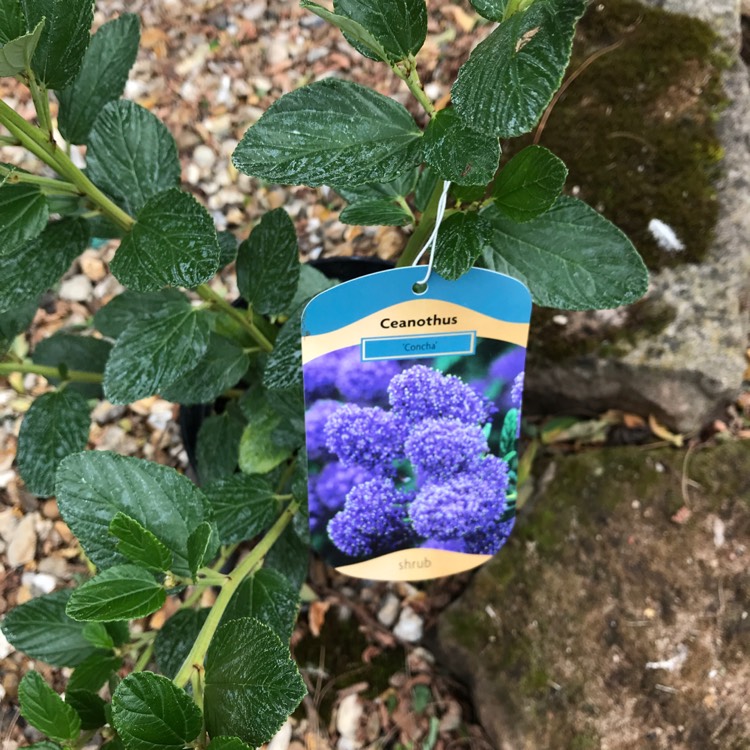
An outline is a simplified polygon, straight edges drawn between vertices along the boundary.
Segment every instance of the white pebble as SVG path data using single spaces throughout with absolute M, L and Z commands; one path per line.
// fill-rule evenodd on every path
M 59 295 L 61 299 L 69 301 L 82 302 L 86 301 L 92 296 L 93 287 L 89 278 L 83 274 L 78 274 L 62 282 L 60 289 Z
M 0 630 L 0 661 L 5 659 L 15 650 L 11 644 L 7 640 L 4 634 Z M 2 698 L 0 695 L 0 701 Z
M 288 750 L 291 741 L 293 728 L 291 723 L 288 719 L 277 733 L 271 740 L 267 746 L 267 750 Z
M 34 597 L 52 593 L 56 586 L 56 580 L 54 576 L 46 573 L 33 573 L 27 572 L 22 575 L 22 584 L 30 589 Z
M 684 244 L 679 238 L 671 227 L 664 222 L 658 219 L 652 219 L 648 225 L 648 229 L 658 246 L 662 249 L 668 252 L 678 252 L 684 250 Z
M 413 611 L 410 607 L 406 606 L 402 611 L 397 624 L 394 629 L 394 635 L 400 639 L 409 642 L 417 642 L 422 638 L 423 632 L 423 619 Z
M 388 593 L 384 603 L 377 614 L 377 618 L 380 623 L 387 627 L 391 627 L 395 622 L 398 616 L 400 608 L 400 599 L 392 593 Z
M 214 164 L 216 160 L 216 156 L 211 148 L 208 146 L 202 144 L 197 146 L 193 152 L 192 159 L 193 163 L 202 169 L 210 169 Z
M 356 748 L 361 747 L 362 743 L 357 738 L 361 719 L 363 714 L 363 707 L 357 694 L 351 694 L 344 697 L 338 707 L 336 719 L 336 728 L 340 736 L 337 746 L 340 750 L 353 750 Z

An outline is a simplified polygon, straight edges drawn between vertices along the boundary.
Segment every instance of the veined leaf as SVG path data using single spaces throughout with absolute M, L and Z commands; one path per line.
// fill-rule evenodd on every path
M 398 203 L 384 199 L 371 199 L 353 203 L 343 209 L 339 217 L 340 221 L 345 224 L 369 226 L 402 226 L 413 222 L 413 215 Z
M 66 690 L 85 690 L 98 692 L 112 675 L 122 667 L 122 658 L 105 654 L 99 650 L 77 666 L 70 678 Z M 101 623 L 87 623 L 86 627 L 93 625 L 101 626 Z
M 366 200 L 383 199 L 392 199 L 409 195 L 415 188 L 419 175 L 419 168 L 414 168 L 389 182 L 366 184 L 351 187 L 343 186 L 333 186 L 331 187 L 349 203 L 355 203 Z
M 575 26 L 586 6 L 586 0 L 535 0 L 527 10 L 514 14 L 475 48 L 469 59 L 461 68 L 452 90 L 453 106 L 464 121 L 478 130 L 504 138 L 514 137 L 530 131 L 536 124 L 559 86 L 570 57 Z
M 148 568 L 159 571 L 168 571 L 172 565 L 173 555 L 171 550 L 139 522 L 122 512 L 118 512 L 113 518 L 109 526 L 109 532 L 119 540 L 116 545 L 117 551 L 133 562 Z
M 312 186 L 331 184 L 344 186 L 389 181 L 410 170 L 421 158 L 421 132 L 405 108 L 393 100 L 357 84 L 335 79 L 325 79 L 282 96 L 246 133 L 234 153 L 233 160 L 236 167 L 246 174 L 285 184 L 306 184 Z
M 208 484 L 233 474 L 238 466 L 240 441 L 245 425 L 245 420 L 238 410 L 228 408 L 223 413 L 208 417 L 202 424 L 198 433 L 196 446 L 197 470 L 202 484 Z M 219 528 L 221 535 L 221 524 Z
M 11 347 L 16 336 L 27 328 L 31 323 L 38 307 L 38 301 L 35 299 L 30 299 L 20 305 L 19 307 L 0 313 L 0 357 Z
M 481 253 L 483 248 L 490 240 L 492 230 L 488 222 L 476 212 L 458 212 L 442 222 L 438 236 L 435 258 L 435 270 L 445 279 L 454 280 L 470 270 Z
M 154 650 L 156 662 L 160 671 L 171 678 L 175 676 L 189 653 L 192 646 L 199 634 L 209 612 L 211 608 L 205 608 L 198 610 L 188 608 L 179 610 L 167 620 L 156 636 Z
M 265 560 L 266 567 L 277 571 L 286 578 L 298 592 L 307 577 L 309 563 L 309 545 L 303 542 L 292 527 L 288 526 L 270 551 Z
M 97 729 L 107 723 L 105 704 L 104 700 L 96 693 L 88 690 L 73 690 L 68 686 L 65 693 L 65 703 L 72 707 L 79 717 L 81 721 L 81 729 L 86 730 Z
M 164 307 L 181 302 L 185 304 L 190 304 L 187 298 L 180 290 L 168 288 L 155 292 L 147 292 L 143 293 L 127 290 L 116 296 L 106 305 L 97 312 L 94 317 L 94 326 L 105 336 L 115 339 L 133 322 L 149 318 Z
M 63 742 L 71 742 L 78 738 L 81 726 L 80 719 L 73 708 L 65 703 L 62 699 L 46 682 L 38 672 L 32 671 L 25 674 L 18 688 L 18 694 L 21 715 L 34 727 L 53 739 Z
M 193 578 L 199 569 L 210 561 L 219 546 L 219 539 L 214 526 L 208 522 L 204 521 L 193 530 L 188 538 L 187 544 L 188 558 L 188 564 Z
M 488 268 L 513 276 L 528 285 L 536 303 L 544 306 L 567 309 L 608 309 L 634 302 L 647 291 L 648 275 L 645 265 L 630 241 L 618 228 L 586 204 L 574 198 L 561 196 L 550 210 L 530 221 L 520 224 L 505 218 L 495 206 L 490 205 L 481 215 L 492 225 L 492 238 L 482 254 Z
M 23 13 L 20 0 L 0 0 L 0 44 L 4 44 L 23 35 L 26 31 Z
M 220 736 L 212 739 L 207 748 L 207 750 L 252 750 L 249 746 L 244 743 L 237 737 Z
M 58 123 L 61 134 L 69 143 L 82 144 L 86 143 L 94 122 L 106 104 L 118 99 L 123 93 L 130 70 L 136 59 L 140 37 L 139 18 L 134 14 L 127 13 L 102 25 L 94 35 L 83 59 L 82 66 L 75 79 L 64 90 L 55 92 L 60 105 Z
M 36 186 L 24 184 L 6 184 L 0 186 L 0 236 L 2 240 L 0 247 L 0 256 L 10 255 L 15 247 L 38 236 L 47 225 L 49 210 L 46 198 Z
M 45 23 L 42 19 L 30 33 L 22 34 L 0 46 L 0 77 L 7 76 L 15 76 L 24 73 L 31 69 L 31 61 L 40 40 Z M 0 21 L 2 12 L 0 8 Z

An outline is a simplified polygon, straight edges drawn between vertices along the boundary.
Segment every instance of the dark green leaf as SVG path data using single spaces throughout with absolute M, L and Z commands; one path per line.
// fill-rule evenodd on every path
M 209 214 L 193 196 L 174 188 L 152 197 L 138 214 L 138 220 L 130 233 L 125 236 L 111 264 L 112 273 L 126 286 L 141 292 L 153 291 L 169 285 L 193 288 L 210 279 L 218 271 L 220 250 L 215 227 Z
M 114 726 L 128 750 L 162 750 L 168 748 L 182 748 L 192 742 L 201 730 L 202 722 L 200 710 L 187 693 L 176 686 L 166 677 L 148 672 L 130 674 L 119 684 L 112 698 L 112 705 Z
M 238 467 L 239 455 L 239 446 L 245 423 L 244 417 L 233 409 L 229 408 L 221 414 L 208 417 L 202 424 L 198 433 L 196 450 L 197 462 L 197 471 L 202 484 L 206 484 L 233 474 Z M 219 527 L 221 532 L 221 523 Z
M 513 408 L 507 412 L 504 419 L 499 442 L 499 455 L 504 457 L 516 449 L 518 430 L 518 423 L 519 413 L 518 409 Z
M 66 615 L 66 606 L 71 593 L 71 589 L 65 589 L 30 600 L 12 609 L 6 614 L 2 624 L 2 632 L 10 643 L 17 649 L 30 657 L 59 667 L 79 665 L 96 651 L 95 647 L 84 638 L 85 624 L 74 621 Z
M 183 293 L 175 289 L 166 289 L 156 292 L 143 293 L 127 290 L 115 297 L 94 315 L 94 326 L 105 336 L 115 339 L 132 323 L 137 320 L 148 319 L 155 313 L 165 307 L 180 302 L 189 304 L 188 300 Z
M 230 737 L 224 736 L 212 739 L 207 748 L 207 750 L 251 750 L 251 748 L 236 737 Z
M 38 672 L 32 671 L 25 674 L 19 686 L 18 693 L 21 714 L 30 724 L 49 737 L 63 742 L 77 740 L 81 725 L 80 719 L 73 708 L 65 703 L 62 699 L 46 682 Z
M 226 735 L 239 737 L 253 748 L 270 740 L 306 694 L 306 688 L 288 649 L 269 627 L 250 617 L 231 621 L 219 627 L 207 653 L 205 667 L 204 715 L 209 736 Z
M 128 624 L 125 622 L 109 622 L 103 624 L 113 641 L 115 646 L 120 646 L 130 641 L 130 630 Z
M 94 215 L 87 218 L 86 221 L 89 231 L 91 237 L 98 239 L 121 239 L 125 233 L 122 228 L 116 225 L 106 217 L 102 215 Z
M 25 184 L 13 184 L 7 183 L 0 186 L 0 234 L 2 241 L 0 248 L 0 255 L 9 255 L 15 247 L 38 236 L 46 227 L 49 215 L 49 211 L 46 198 L 36 186 Z
M 283 642 L 289 641 L 297 618 L 299 603 L 299 593 L 287 579 L 275 570 L 261 569 L 242 583 L 228 605 L 223 622 L 245 617 L 253 617 L 271 628 Z
M 341 30 L 349 42 L 364 55 L 372 59 L 384 61 L 388 61 L 388 54 L 379 41 L 366 29 L 358 22 L 344 15 L 334 13 L 310 0 L 301 0 L 300 5 L 303 9 L 308 10 Z
M 427 31 L 427 11 L 425 0 L 374 0 L 365 3 L 360 0 L 334 0 L 334 7 L 337 13 L 356 21 L 376 39 L 385 51 L 389 61 L 396 62 L 417 54 L 424 43 Z M 349 42 L 362 54 L 373 59 L 378 59 L 368 48 L 346 33 L 346 29 L 342 29 Z
M 16 336 L 23 331 L 26 330 L 31 323 L 38 308 L 38 303 L 37 299 L 31 299 L 10 310 L 0 313 L 0 357 L 11 347 Z
M 34 401 L 24 417 L 18 439 L 17 461 L 20 474 L 29 490 L 38 495 L 51 495 L 54 491 L 55 474 L 60 461 L 68 455 L 85 449 L 90 429 L 90 413 L 87 401 L 79 393 L 67 389 L 43 394 Z
M 269 356 L 263 377 L 263 384 L 267 389 L 282 390 L 300 387 L 302 382 L 301 355 L 301 317 L 304 307 L 300 306 L 289 318 L 284 324 L 280 330 L 273 349 Z
M 305 263 L 300 265 L 300 278 L 296 293 L 294 298 L 289 306 L 288 311 L 294 311 L 314 296 L 325 290 L 335 286 L 337 282 L 328 278 L 322 273 L 311 265 Z
M 42 742 L 35 743 L 29 746 L 29 750 L 62 750 L 61 746 L 56 743 L 49 741 L 40 741 Z
M 266 557 L 265 562 L 266 567 L 277 571 L 287 579 L 295 590 L 299 591 L 307 576 L 309 563 L 309 546 L 302 541 L 290 525 L 274 545 Z
M 256 475 L 239 474 L 216 481 L 204 487 L 204 491 L 214 511 L 214 515 L 222 544 L 232 544 L 255 537 L 271 525 L 275 519 L 278 509 L 273 490 L 268 480 L 264 477 Z
M 58 471 L 56 490 L 61 515 L 80 542 L 94 564 L 102 569 L 128 561 L 115 550 L 108 533 L 109 524 L 116 513 L 120 511 L 137 520 L 171 550 L 174 556 L 172 571 L 177 575 L 188 577 L 190 573 L 187 562 L 187 541 L 190 531 L 203 521 L 211 519 L 212 511 L 203 493 L 187 478 L 171 468 L 149 461 L 123 457 L 110 452 L 92 451 L 70 456 L 61 465 Z
M 85 690 L 97 692 L 103 687 L 113 673 L 117 672 L 122 667 L 122 659 L 116 656 L 108 655 L 97 651 L 82 662 L 73 672 L 67 686 L 67 690 Z M 102 623 L 87 623 L 87 625 L 99 625 Z
M 107 630 L 104 624 L 99 622 L 92 622 L 86 624 L 83 631 L 84 638 L 91 644 L 99 649 L 110 650 L 115 647 L 114 641 L 111 635 Z
M 455 198 L 457 204 L 469 204 L 482 201 L 487 190 L 487 185 L 475 186 L 461 186 L 453 184 L 450 189 L 449 194 Z
M 338 186 L 332 188 L 350 203 L 356 203 L 362 201 L 377 199 L 385 199 L 392 200 L 398 197 L 404 197 L 410 194 L 415 188 L 419 174 L 418 167 L 406 172 L 396 179 L 386 183 L 380 183 L 366 184 L 352 187 Z
M 505 15 L 506 9 L 512 0 L 471 0 L 471 4 L 480 15 L 486 19 L 498 22 L 502 21 Z
M 193 578 L 201 567 L 211 560 L 218 547 L 218 538 L 212 525 L 204 521 L 195 528 L 188 538 L 187 546 L 188 554 L 188 564 Z
M 97 729 L 107 723 L 104 700 L 95 693 L 87 690 L 72 690 L 68 687 L 65 694 L 65 702 L 73 708 L 78 715 L 81 721 L 81 730 L 87 730 Z
M 492 240 L 482 255 L 488 268 L 516 277 L 528 285 L 537 304 L 562 309 L 606 309 L 632 303 L 641 297 L 647 289 L 648 275 L 645 265 L 629 240 L 620 230 L 582 201 L 563 195 L 548 212 L 526 223 L 518 224 L 504 217 L 496 207 L 491 206 L 481 214 L 492 226 Z
M 45 22 L 41 21 L 32 32 L 20 36 L 4 44 L 0 44 L 0 77 L 14 77 L 23 74 L 31 68 L 31 61 L 40 41 Z
M 340 221 L 345 224 L 371 226 L 402 226 L 410 223 L 414 220 L 412 214 L 399 204 L 385 199 L 372 199 L 357 202 L 345 207 L 339 217 Z
M 528 132 L 535 126 L 560 84 L 570 57 L 575 26 L 586 6 L 586 0 L 536 0 L 527 10 L 513 15 L 475 48 L 467 62 L 462 66 L 452 90 L 453 103 L 461 119 L 478 130 L 504 138 L 513 137 Z
M 162 389 L 161 394 L 164 399 L 185 405 L 190 404 L 211 403 L 229 389 L 236 385 L 247 371 L 249 364 L 249 357 L 242 348 L 220 335 L 211 332 L 208 347 L 205 353 L 192 369 L 170 385 Z
M 444 278 L 450 280 L 457 279 L 471 268 L 492 235 L 492 229 L 488 222 L 476 212 L 458 212 L 442 222 L 438 236 L 435 258 L 435 270 Z
M 156 662 L 160 671 L 172 679 L 177 673 L 188 655 L 204 624 L 210 608 L 196 610 L 188 608 L 179 610 L 171 617 L 167 621 L 156 636 L 154 651 Z
M 84 251 L 88 242 L 87 227 L 82 219 L 66 218 L 60 221 L 50 223 L 38 237 L 14 248 L 7 255 L 0 254 L 0 312 L 12 309 L 26 303 L 32 298 L 36 298 L 59 280 L 68 269 L 75 258 Z
M 230 264 L 237 258 L 238 246 L 237 240 L 231 232 L 227 231 L 222 231 L 217 233 L 220 249 L 220 254 L 219 267 L 222 268 Z
M 528 221 L 546 212 L 555 202 L 561 193 L 567 176 L 567 169 L 561 160 L 544 147 L 532 145 L 517 153 L 500 172 L 494 185 L 493 194 L 496 204 L 503 214 L 517 222 Z
M 350 82 L 329 78 L 301 88 L 283 96 L 269 108 L 256 124 L 249 129 L 235 151 L 233 159 L 238 169 L 246 174 L 281 183 L 311 185 L 332 184 L 341 186 L 390 181 L 412 168 L 419 161 L 421 154 L 421 131 L 405 108 L 393 100 L 366 88 Z
M 158 393 L 192 370 L 208 348 L 210 333 L 210 320 L 206 314 L 190 306 L 185 297 L 178 301 L 168 303 L 148 318 L 134 321 L 118 338 L 106 365 L 104 383 L 105 394 L 110 402 L 125 404 Z
M 102 622 L 135 619 L 153 613 L 161 607 L 166 600 L 166 594 L 164 589 L 149 572 L 135 565 L 119 565 L 104 570 L 78 588 L 73 591 L 66 610 L 69 616 L 78 621 L 97 621 Z
M 90 30 L 93 20 L 94 0 L 21 0 L 28 30 L 33 30 L 44 18 L 45 21 L 40 40 L 33 58 L 32 67 L 35 74 L 46 87 L 52 89 L 64 89 L 75 76 L 80 68 L 90 40 Z
M 59 104 L 58 124 L 61 134 L 69 143 L 85 144 L 95 121 L 105 105 L 118 99 L 123 93 L 130 70 L 136 59 L 140 37 L 139 19 L 136 15 L 127 13 L 102 25 L 94 35 L 83 59 L 82 66 L 76 77 L 68 87 L 56 93 Z
M 155 115 L 131 100 L 112 101 L 104 107 L 96 118 L 89 134 L 87 144 L 87 164 L 89 176 L 96 185 L 117 199 L 129 213 L 135 215 L 156 195 L 179 185 L 181 170 L 176 144 L 169 130 Z
M 430 122 L 424 134 L 424 158 L 440 177 L 460 185 L 485 185 L 492 180 L 499 164 L 500 148 L 497 137 L 478 132 L 463 122 L 454 109 L 450 108 L 441 111 Z
M 67 371 L 74 370 L 96 373 L 103 373 L 112 348 L 109 342 L 89 336 L 83 336 L 60 332 L 38 342 L 31 356 L 33 363 L 57 368 L 64 367 Z M 76 391 L 88 398 L 100 398 L 102 393 L 101 383 L 69 382 L 65 389 Z M 61 379 L 49 377 L 48 381 L 57 385 Z
M 424 212 L 439 181 L 439 177 L 433 169 L 429 165 L 425 165 L 419 176 L 415 189 L 414 199 L 417 210 Z
M 253 230 L 247 240 L 240 244 L 237 260 L 237 281 L 240 294 L 254 310 L 263 315 L 277 315 L 286 311 L 295 294 L 300 274 L 299 252 L 295 227 L 284 208 L 279 208 L 265 214 L 258 225 Z
M 109 532 L 119 540 L 116 545 L 117 551 L 132 561 L 147 568 L 159 571 L 168 571 L 172 565 L 173 555 L 170 549 L 140 523 L 122 512 L 118 512 L 112 520 L 109 526 Z
M 243 408 L 249 423 L 244 429 L 240 442 L 239 465 L 242 471 L 247 474 L 265 474 L 279 465 L 291 455 L 293 448 L 286 441 L 274 439 L 274 434 L 284 419 L 272 406 L 263 393 L 254 393 L 246 397 L 246 404 Z
M 23 35 L 26 31 L 20 0 L 0 0 L 0 44 L 4 44 Z

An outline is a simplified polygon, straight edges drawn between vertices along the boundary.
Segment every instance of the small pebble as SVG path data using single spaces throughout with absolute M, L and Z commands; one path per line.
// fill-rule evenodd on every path
M 395 623 L 399 613 L 400 607 L 400 599 L 392 593 L 388 593 L 382 606 L 377 614 L 377 618 L 380 623 L 387 627 L 391 627 Z
M 210 147 L 202 144 L 202 145 L 197 146 L 193 152 L 192 159 L 193 163 L 203 170 L 207 170 L 214 166 L 216 159 L 216 155 Z
M 393 631 L 397 638 L 405 641 L 414 643 L 420 640 L 423 634 L 423 619 L 418 615 L 408 605 L 402 610 L 398 621 Z
M 288 719 L 285 723 L 267 745 L 267 750 L 288 750 L 291 741 L 293 729 L 291 722 Z
M 22 575 L 22 583 L 29 588 L 33 597 L 37 597 L 45 594 L 49 594 L 53 592 L 57 584 L 56 579 L 47 573 L 33 573 L 27 572 Z
M 351 694 L 344 697 L 338 707 L 336 719 L 336 728 L 340 736 L 337 745 L 338 750 L 354 750 L 362 746 L 363 743 L 358 739 L 359 725 L 363 714 L 363 706 L 357 694 Z
M 89 278 L 83 274 L 78 274 L 62 282 L 59 293 L 61 299 L 69 301 L 83 302 L 88 300 L 91 296 L 93 291 L 93 287 Z
M 0 660 L 4 660 L 15 650 L 11 644 L 7 640 L 4 634 L 0 630 Z
M 25 564 L 34 560 L 37 540 L 36 525 L 38 518 L 38 513 L 29 513 L 24 516 L 16 526 L 11 539 L 8 540 L 7 557 L 8 566 L 12 568 Z

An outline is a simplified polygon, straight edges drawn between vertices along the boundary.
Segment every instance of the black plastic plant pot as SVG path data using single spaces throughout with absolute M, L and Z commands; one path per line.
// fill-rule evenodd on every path
M 332 257 L 309 262 L 311 266 L 317 269 L 327 277 L 343 282 L 352 280 L 370 274 L 393 268 L 393 263 L 373 257 Z M 190 465 L 197 476 L 197 458 L 196 454 L 197 438 L 201 426 L 206 418 L 215 413 L 222 413 L 225 403 L 223 399 L 219 399 L 212 404 L 182 405 L 179 412 L 179 424 L 182 440 L 185 447 Z M 247 306 L 244 300 L 238 299 L 232 304 L 236 307 L 244 308 Z

